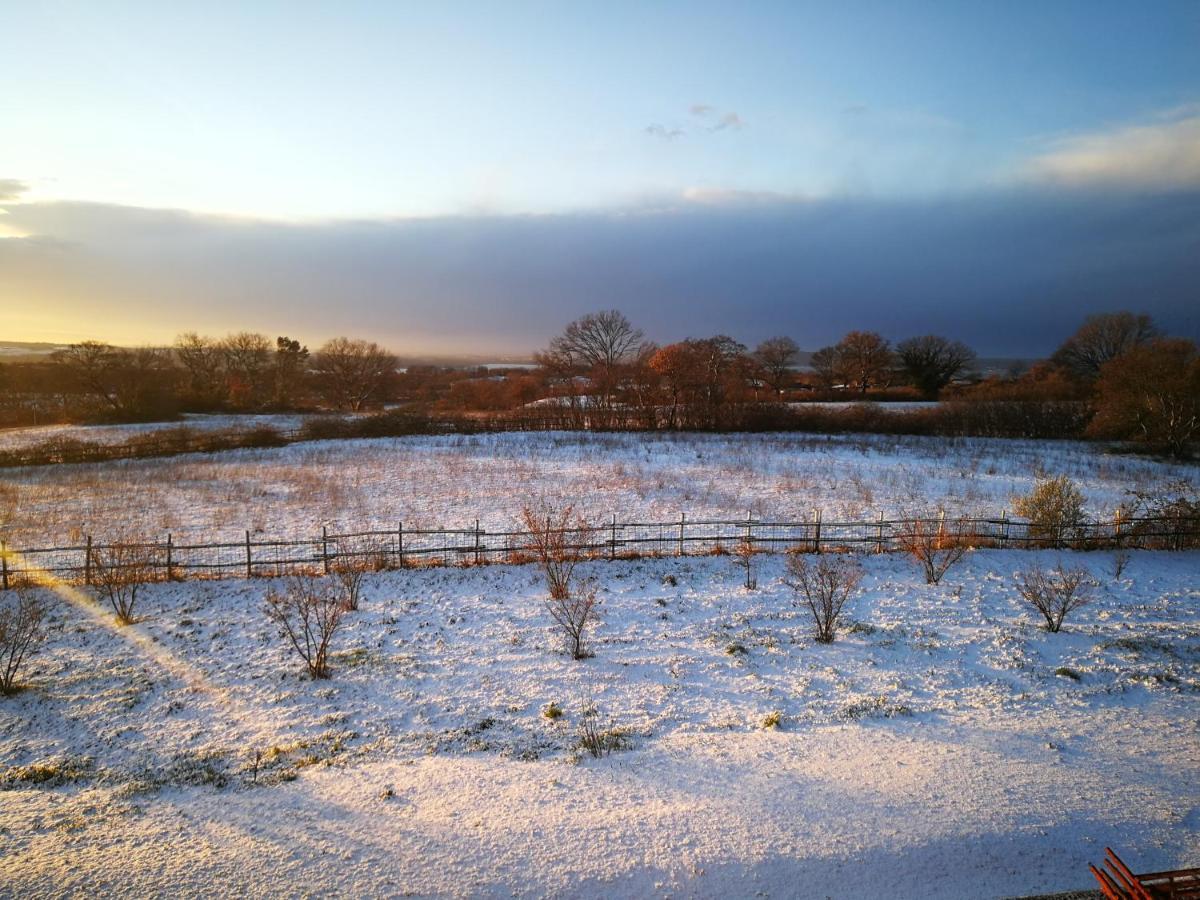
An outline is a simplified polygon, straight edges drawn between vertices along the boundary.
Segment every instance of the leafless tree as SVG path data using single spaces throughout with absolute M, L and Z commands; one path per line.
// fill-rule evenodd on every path
M 272 346 L 266 335 L 250 332 L 240 332 L 229 335 L 219 343 L 227 379 L 227 388 L 230 401 L 239 408 L 249 408 L 263 405 L 269 396 L 272 365 Z
M 317 381 L 317 389 L 327 401 L 337 408 L 358 411 L 381 400 L 384 389 L 395 374 L 397 363 L 396 357 L 374 342 L 338 337 L 326 342 L 317 353 L 313 366 Z
M 856 590 L 863 576 L 862 567 L 849 556 L 835 555 L 821 555 L 813 562 L 800 552 L 791 552 L 787 564 L 790 577 L 788 583 L 804 600 L 811 612 L 814 620 L 816 640 L 820 643 L 830 643 L 835 639 L 837 625 L 843 608 L 850 595 Z
M 355 611 L 359 609 L 363 586 L 367 573 L 380 571 L 387 566 L 387 552 L 375 535 L 367 535 L 339 537 L 337 544 L 337 555 L 330 568 L 331 572 L 341 589 L 342 601 L 347 611 Z
M 1078 330 L 1060 346 L 1053 356 L 1052 361 L 1079 378 L 1092 379 L 1098 377 L 1104 364 L 1158 336 L 1158 330 L 1149 315 L 1120 312 L 1088 316 Z
M 525 505 L 522 510 L 522 521 L 530 542 L 530 548 L 545 576 L 550 597 L 554 600 L 564 600 L 571 596 L 574 570 L 582 558 L 578 545 L 587 533 L 585 523 L 574 514 L 572 505 L 556 506 L 546 503 L 538 505 Z
M 346 610 L 342 597 L 315 578 L 297 575 L 289 577 L 282 592 L 270 588 L 266 597 L 266 614 L 303 660 L 311 677 L 315 679 L 326 679 L 331 673 L 328 664 L 329 647 Z
M 178 335 L 173 349 L 175 357 L 186 374 L 185 383 L 190 402 L 205 407 L 216 407 L 225 400 L 227 388 L 225 372 L 225 356 L 220 343 L 215 339 L 192 332 Z
M 839 343 L 831 347 L 822 348 L 813 357 L 812 364 L 819 376 L 829 386 L 840 384 L 855 388 L 862 394 L 873 388 L 887 385 L 892 377 L 893 367 L 893 355 L 888 341 L 875 332 L 853 331 L 845 335 Z
M 616 309 L 583 316 L 569 324 L 561 335 L 551 341 L 550 353 L 568 360 L 573 364 L 588 368 L 599 368 L 610 372 L 620 363 L 635 355 L 643 340 L 644 334 L 639 330 L 634 328 L 625 316 Z
M 90 565 L 92 582 L 99 597 L 108 603 L 120 624 L 126 625 L 134 623 L 134 613 L 141 588 L 159 578 L 156 547 L 136 539 L 120 539 L 108 544 L 92 548 Z
M 790 337 L 778 336 L 763 341 L 754 349 L 753 357 L 761 368 L 765 379 L 777 395 L 783 392 L 788 385 L 792 375 L 792 366 L 799 355 L 799 347 Z
M 16 678 L 25 659 L 45 638 L 44 620 L 46 608 L 32 591 L 17 590 L 14 603 L 8 603 L 0 608 L 0 694 L 8 695 L 14 693 L 17 688 Z
M 963 343 L 935 335 L 927 335 L 904 340 L 897 347 L 897 355 L 905 371 L 918 389 L 927 399 L 936 399 L 943 388 L 965 371 L 975 358 L 975 353 Z
M 930 517 L 922 512 L 905 514 L 900 532 L 896 536 L 898 546 L 921 564 L 927 584 L 938 584 L 949 568 L 962 559 L 969 548 L 970 543 L 967 526 L 961 520 L 947 523 L 942 515 Z
M 1056 633 L 1060 631 L 1063 621 L 1068 614 L 1090 602 L 1087 589 L 1090 584 L 1090 578 L 1086 570 L 1079 568 L 1065 568 L 1061 560 L 1052 571 L 1035 566 L 1017 573 L 1015 579 L 1018 592 L 1043 616 L 1048 631 Z

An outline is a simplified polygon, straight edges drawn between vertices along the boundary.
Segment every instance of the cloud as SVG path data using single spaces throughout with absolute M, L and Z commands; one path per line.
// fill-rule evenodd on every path
M 710 105 L 701 103 L 697 103 L 692 105 L 689 109 L 689 113 L 693 116 L 704 118 L 714 112 L 714 108 Z
M 1126 125 L 1109 130 L 1057 139 L 1022 166 L 1021 175 L 1029 181 L 1073 186 L 1102 185 L 1141 188 L 1185 188 L 1200 187 L 1200 114 L 1191 105 L 1162 114 L 1151 124 Z
M 709 128 L 710 131 L 739 130 L 746 124 L 736 112 L 731 111 L 721 115 L 718 121 Z
M 669 127 L 661 124 L 655 123 L 645 127 L 644 132 L 650 135 L 664 140 L 671 141 L 683 136 L 685 132 L 681 128 Z
M 25 183 L 18 180 L 10 179 L 0 179 L 0 201 L 9 201 L 16 200 L 19 196 L 27 191 L 28 187 Z
M 662 209 L 545 216 L 481 216 L 288 224 L 95 204 L 26 202 L 9 208 L 14 227 L 35 237 L 0 241 L 0 333 L 23 340 L 35 315 L 57 339 L 168 340 L 183 330 L 217 333 L 243 328 L 294 335 L 312 345 L 336 334 L 368 336 L 404 352 L 516 352 L 537 349 L 574 317 L 617 304 L 656 341 L 728 333 L 751 344 L 774 333 L 790 334 L 807 350 L 831 343 L 852 328 L 875 329 L 893 339 L 934 332 L 965 340 L 983 355 L 1048 353 L 1090 312 L 1127 308 L 1149 312 L 1170 332 L 1200 338 L 1193 286 L 1200 281 L 1200 190 L 1148 195 L 1125 191 L 1021 189 L 934 200 L 806 199 L 709 186 L 693 188 Z

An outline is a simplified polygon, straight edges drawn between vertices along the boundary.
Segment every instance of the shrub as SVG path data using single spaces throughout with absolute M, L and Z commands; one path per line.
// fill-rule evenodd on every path
M 1028 536 L 1031 541 L 1057 547 L 1072 536 L 1084 521 L 1084 497 L 1072 480 L 1065 475 L 1052 478 L 1040 478 L 1031 494 L 1015 500 L 1015 509 L 1018 515 L 1029 521 Z
M 802 595 L 813 616 L 815 628 L 815 638 L 820 644 L 833 642 L 842 609 L 851 594 L 857 589 L 863 574 L 861 566 L 850 557 L 825 555 L 812 562 L 803 555 L 793 551 L 786 562 L 791 577 L 787 582 L 797 593 Z
M 579 732 L 579 747 L 597 759 L 608 755 L 614 750 L 625 749 L 628 745 L 625 735 L 621 730 L 615 728 L 603 729 L 599 722 L 599 713 L 593 706 L 584 711 L 580 721 Z
M 742 568 L 744 573 L 744 585 L 747 590 L 753 590 L 757 587 L 753 564 L 754 557 L 758 552 L 751 540 L 744 538 L 735 545 L 733 553 L 738 566 Z
M 776 729 L 780 726 L 782 718 L 781 712 L 776 710 L 769 713 L 764 717 L 762 725 L 763 729 Z
M 281 636 L 287 638 L 297 653 L 303 660 L 311 677 L 315 679 L 330 678 L 328 659 L 330 643 L 341 622 L 345 609 L 342 598 L 319 583 L 317 579 L 306 576 L 293 576 L 287 579 L 285 590 L 281 593 L 272 588 L 267 594 L 265 611 L 269 619 L 278 626 Z
M 1138 540 L 1138 545 L 1177 550 L 1200 546 L 1200 496 L 1191 482 L 1181 478 L 1147 490 L 1136 490 L 1127 492 L 1131 500 L 1123 509 L 1125 517 L 1132 518 L 1131 532 Z
M 906 517 L 897 539 L 898 546 L 921 564 L 927 584 L 938 584 L 949 568 L 959 561 L 969 548 L 968 528 L 961 520 L 948 525 L 940 515 L 937 519 L 916 515 Z
M 1061 560 L 1052 571 L 1035 566 L 1017 573 L 1015 577 L 1018 593 L 1043 616 L 1047 630 L 1053 633 L 1059 632 L 1066 616 L 1071 612 L 1087 604 L 1090 600 L 1087 590 L 1090 581 L 1087 571 L 1081 568 L 1065 568 Z
M 586 532 L 586 525 L 579 519 L 573 516 L 573 508 L 570 504 L 560 507 L 544 505 L 536 508 L 527 504 L 522 511 L 522 521 L 528 533 L 532 551 L 545 576 L 551 599 L 558 601 L 568 599 L 571 593 L 573 572 L 581 557 L 577 544 L 579 536 Z
M 338 538 L 337 556 L 329 568 L 340 588 L 342 601 L 347 611 L 355 611 L 359 609 L 363 584 L 367 573 L 384 569 L 387 564 L 386 550 L 375 535 L 354 535 Z
M 9 695 L 17 690 L 16 677 L 27 655 L 36 649 L 45 637 L 44 623 L 45 607 L 33 593 L 20 590 L 16 592 L 16 603 L 0 607 L 0 694 Z
M 553 721 L 562 717 L 564 713 L 560 705 L 556 702 L 551 701 L 544 709 L 542 715 L 547 719 Z
M 119 540 L 109 545 L 94 547 L 91 552 L 91 579 L 99 597 L 108 603 L 121 626 L 132 624 L 134 620 L 134 611 L 142 585 L 158 580 L 158 570 L 156 562 L 157 548 L 153 545 L 138 541 Z
M 594 618 L 596 602 L 596 590 L 592 584 L 584 584 L 574 591 L 574 595 L 557 598 L 551 597 L 545 601 L 546 607 L 564 638 L 567 650 L 575 661 L 593 656 L 585 641 L 586 633 Z

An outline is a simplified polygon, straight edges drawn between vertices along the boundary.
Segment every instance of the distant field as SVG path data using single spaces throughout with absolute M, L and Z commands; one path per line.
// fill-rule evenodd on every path
M 779 434 L 655 434 L 509 433 L 303 443 L 272 450 L 247 450 L 157 459 L 7 470 L 2 477 L 18 490 L 19 504 L 9 539 L 26 546 L 115 533 L 239 538 L 245 530 L 268 536 L 318 533 L 322 525 L 337 529 L 473 525 L 477 517 L 485 529 L 507 529 L 531 499 L 571 500 L 585 517 L 606 521 L 613 514 L 626 521 L 753 515 L 757 518 L 799 519 L 820 508 L 827 519 L 858 519 L 944 505 L 948 511 L 994 515 L 1032 488 L 1037 474 L 1068 475 L 1080 484 L 1094 516 L 1110 516 L 1129 490 L 1196 475 L 1194 467 L 1106 453 L 1094 444 L 1005 440 Z

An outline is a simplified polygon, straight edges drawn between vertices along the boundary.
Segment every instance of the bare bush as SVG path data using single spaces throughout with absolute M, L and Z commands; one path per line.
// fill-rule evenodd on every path
M 812 562 L 799 552 L 792 551 L 786 564 L 791 577 L 787 582 L 797 593 L 802 595 L 813 616 L 815 628 L 815 638 L 820 643 L 831 643 L 834 639 L 842 609 L 849 597 L 857 588 L 863 576 L 862 568 L 853 558 L 837 555 L 822 555 Z
M 36 649 L 45 637 L 44 622 L 45 608 L 42 602 L 31 592 L 20 590 L 16 592 L 16 602 L 0 607 L 0 694 L 9 695 L 17 691 L 16 677 L 28 653 Z
M 579 748 L 585 751 L 594 758 L 601 758 L 616 750 L 626 749 L 629 745 L 624 730 L 612 727 L 604 728 L 600 723 L 600 713 L 594 706 L 590 706 L 583 711 L 579 726 Z
M 586 644 L 586 633 L 595 618 L 596 596 L 596 588 L 591 582 L 576 586 L 572 594 L 559 598 L 551 597 L 545 601 L 546 608 L 564 637 L 567 650 L 576 661 L 594 656 Z
M 586 533 L 586 524 L 574 516 L 572 504 L 556 507 L 544 504 L 540 507 L 524 506 L 522 510 L 522 521 L 529 535 L 530 547 L 546 578 L 551 600 L 561 601 L 570 598 L 574 569 L 582 558 L 577 545 L 582 535 Z
M 281 636 L 287 638 L 297 653 L 303 660 L 311 677 L 315 679 L 329 678 L 331 674 L 327 663 L 330 644 L 346 610 L 343 599 L 316 579 L 308 576 L 292 576 L 287 579 L 284 591 L 269 590 L 266 597 L 266 615 L 278 626 Z
M 927 584 L 938 584 L 949 568 L 960 561 L 970 547 L 967 525 L 961 519 L 948 524 L 943 517 L 931 518 L 918 514 L 905 517 L 902 530 L 896 537 L 898 546 L 921 564 Z
M 366 573 L 384 570 L 387 564 L 386 550 L 374 536 L 362 535 L 338 539 L 338 555 L 329 568 L 340 588 L 342 602 L 347 611 L 355 611 L 359 609 Z
M 119 540 L 110 544 L 92 548 L 90 562 L 91 580 L 99 597 L 108 603 L 120 624 L 127 625 L 134 623 L 134 612 L 140 590 L 146 584 L 159 579 L 155 545 L 133 540 Z
M 1028 535 L 1031 541 L 1056 547 L 1073 537 L 1085 520 L 1083 495 L 1070 478 L 1064 475 L 1052 478 L 1039 478 L 1033 491 L 1028 495 L 1018 498 L 1014 504 L 1016 513 L 1029 521 Z
M 1054 570 L 1046 570 L 1036 565 L 1015 575 L 1017 589 L 1023 598 L 1043 616 L 1048 632 L 1059 633 L 1066 615 L 1090 602 L 1087 589 L 1091 582 L 1087 571 L 1078 567 L 1066 568 L 1060 560 Z
M 744 538 L 734 546 L 733 555 L 738 565 L 744 570 L 744 585 L 747 590 L 755 590 L 757 585 L 754 569 L 754 558 L 758 552 L 751 540 Z
M 1126 550 L 1120 549 L 1114 552 L 1112 559 L 1112 571 L 1114 580 L 1119 581 L 1121 578 L 1130 561 L 1130 553 Z

